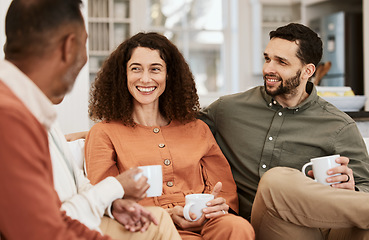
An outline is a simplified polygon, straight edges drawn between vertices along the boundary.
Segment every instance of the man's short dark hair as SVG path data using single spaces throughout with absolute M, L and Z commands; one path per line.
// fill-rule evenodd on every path
M 23 58 L 29 56 L 33 56 L 42 55 L 46 50 L 53 36 L 57 35 L 57 31 L 69 24 L 85 24 L 80 9 L 82 4 L 82 0 L 13 0 L 7 12 L 5 23 L 5 31 L 7 39 L 4 47 L 5 57 L 7 60 Z
M 274 31 L 270 31 L 270 39 L 275 38 L 279 38 L 284 39 L 290 41 L 295 41 L 299 47 L 299 49 L 297 52 L 297 57 L 305 64 L 313 63 L 316 67 L 320 61 L 322 57 L 322 42 L 319 36 L 314 31 L 307 27 L 301 24 L 295 23 L 290 23 L 290 24 L 278 28 Z

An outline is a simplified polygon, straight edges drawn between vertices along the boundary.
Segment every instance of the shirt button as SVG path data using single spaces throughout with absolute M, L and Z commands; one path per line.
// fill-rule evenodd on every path
M 298 112 L 300 110 L 298 108 L 294 111 Z
M 275 101 L 273 101 L 273 104 L 277 104 L 277 102 Z
M 264 163 L 262 166 L 263 170 L 264 169 L 267 167 Z
M 267 138 L 271 141 L 273 140 L 273 137 L 271 137 Z
M 160 129 L 158 128 L 154 128 L 153 131 L 155 133 L 159 133 Z
M 169 181 L 169 183 L 168 181 L 166 185 L 169 187 L 172 187 L 174 185 L 172 181 Z
M 272 103 L 269 103 L 270 108 L 272 105 Z
M 158 145 L 160 149 L 161 148 L 164 148 L 165 146 L 166 145 L 162 143 Z
M 171 161 L 169 159 L 165 159 L 164 162 L 165 165 L 167 166 L 171 164 Z
M 282 112 L 279 112 L 278 115 L 281 116 L 282 116 Z

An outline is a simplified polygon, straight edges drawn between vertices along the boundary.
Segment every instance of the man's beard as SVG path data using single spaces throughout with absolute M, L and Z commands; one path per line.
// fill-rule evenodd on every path
M 58 88 L 54 91 L 52 100 L 53 104 L 59 104 L 64 99 L 65 95 L 69 93 L 72 89 L 78 75 L 83 66 L 84 66 L 85 62 L 83 58 L 82 54 L 78 53 L 74 62 L 65 73 L 61 78 L 60 83 L 58 86 Z
M 301 81 L 300 80 L 301 70 L 298 70 L 295 76 L 290 78 L 285 81 L 286 86 L 283 85 L 283 79 L 280 77 L 278 77 L 278 81 L 282 82 L 281 83 L 278 88 L 274 91 L 271 91 L 267 88 L 266 83 L 266 77 L 269 76 L 276 76 L 274 75 L 267 75 L 269 74 L 264 75 L 264 84 L 265 90 L 267 94 L 273 97 L 284 94 L 293 94 L 296 92 L 296 88 L 300 85 Z

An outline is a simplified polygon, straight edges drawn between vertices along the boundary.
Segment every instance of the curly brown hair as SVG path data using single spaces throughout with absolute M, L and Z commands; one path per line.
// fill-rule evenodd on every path
M 132 116 L 133 110 L 133 98 L 128 89 L 127 84 L 127 62 L 130 60 L 133 50 L 138 47 L 144 47 L 159 51 L 161 57 L 166 64 L 167 70 L 166 89 L 159 98 L 159 110 L 162 115 L 169 120 L 176 120 L 182 123 L 186 123 L 195 120 L 196 116 L 200 109 L 196 87 L 193 75 L 185 59 L 176 46 L 172 43 L 164 36 L 154 32 L 145 33 L 140 32 L 120 44 L 117 48 L 107 59 L 98 73 L 90 93 L 89 110 L 90 118 L 95 121 L 121 121 L 124 125 L 131 126 L 135 126 Z

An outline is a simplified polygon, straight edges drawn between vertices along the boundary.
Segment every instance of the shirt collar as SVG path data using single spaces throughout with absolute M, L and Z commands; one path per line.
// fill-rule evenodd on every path
M 54 108 L 52 103 L 46 96 L 28 76 L 27 76 L 14 65 L 10 62 L 6 60 L 0 60 L 0 81 L 4 82 L 10 89 L 23 103 L 43 126 L 48 130 L 56 118 L 56 112 Z
M 286 109 L 294 112 L 295 113 L 302 111 L 306 109 L 314 103 L 312 102 L 316 102 L 318 98 L 317 91 L 315 87 L 312 82 L 307 82 L 306 87 L 306 91 L 309 95 L 307 98 L 298 105 L 294 107 L 287 107 Z M 277 110 L 277 109 L 281 109 L 282 107 L 275 99 L 266 93 L 264 85 L 261 90 L 263 98 L 265 99 L 267 106 Z

